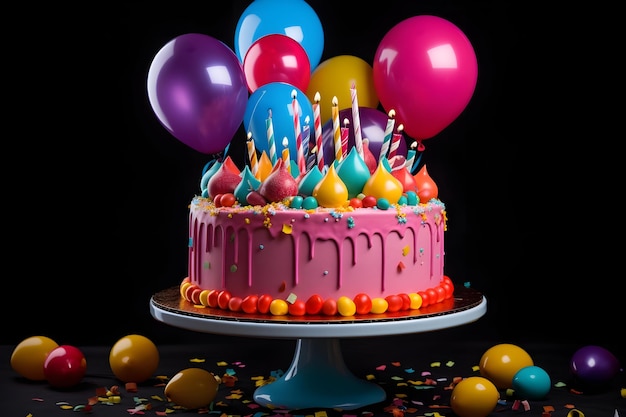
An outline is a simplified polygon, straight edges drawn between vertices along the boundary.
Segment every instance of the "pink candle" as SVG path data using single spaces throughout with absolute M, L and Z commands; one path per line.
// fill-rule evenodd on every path
M 402 139 L 403 135 L 402 134 L 403 126 L 404 125 L 400 124 L 397 129 L 397 133 L 394 133 L 392 139 L 389 151 L 388 160 L 391 160 L 396 154 L 399 147 L 400 141 Z
M 341 128 L 341 142 L 342 154 L 342 158 L 345 158 L 347 156 L 348 148 L 348 144 L 349 130 L 348 126 L 349 124 L 349 120 L 345 117 L 343 121 L 344 127 Z
M 317 163 L 319 170 L 323 173 L 324 163 L 323 140 L 321 119 L 320 100 L 321 98 L 319 92 L 315 93 L 313 106 L 314 120 L 314 126 L 315 140 L 317 151 L 316 150 Z
M 300 121 L 299 108 L 297 100 L 297 92 L 294 88 L 292 91 L 292 104 L 294 123 L 294 129 L 296 141 L 296 145 L 297 157 L 296 159 L 298 167 L 299 172 L 303 173 L 306 169 L 306 165 L 305 161 L 303 143 Z
M 362 139 L 359 110 L 358 103 L 357 93 L 355 84 L 353 84 L 351 88 L 351 95 L 352 113 L 353 125 L 355 140 L 355 146 L 359 155 L 364 158 Z
M 331 111 L 332 117 L 333 133 L 335 154 L 335 158 L 338 162 L 342 160 L 341 138 L 340 129 L 339 113 L 338 104 L 338 100 L 335 95 L 332 100 L 332 104 Z

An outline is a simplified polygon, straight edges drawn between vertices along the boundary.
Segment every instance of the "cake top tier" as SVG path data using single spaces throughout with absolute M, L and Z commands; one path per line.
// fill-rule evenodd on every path
M 292 164 L 290 158 L 279 159 L 263 171 L 259 169 L 255 175 L 247 164 L 241 171 L 228 155 L 223 161 L 216 160 L 203 174 L 200 186 L 203 197 L 210 199 L 218 206 L 249 205 L 265 205 L 271 203 L 288 202 L 290 207 L 310 209 L 321 207 L 331 208 L 364 207 L 388 208 L 393 205 L 400 204 L 416 205 L 438 198 L 438 187 L 429 175 L 425 165 L 413 176 L 410 171 L 403 156 L 398 156 L 390 160 L 373 161 L 373 157 L 368 157 L 367 142 L 363 148 L 364 158 L 354 148 L 341 160 L 331 164 L 322 171 L 315 165 L 303 172 L 298 172 L 297 164 Z M 263 152 L 260 164 L 264 164 Z

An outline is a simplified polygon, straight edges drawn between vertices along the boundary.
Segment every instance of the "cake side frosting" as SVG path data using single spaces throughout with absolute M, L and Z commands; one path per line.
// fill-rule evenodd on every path
M 412 288 L 416 291 L 438 285 L 443 277 L 443 270 L 445 213 L 443 204 L 437 201 L 413 207 L 405 206 L 387 210 L 364 208 L 345 210 L 318 209 L 312 210 L 293 210 L 281 205 L 262 207 L 218 208 L 209 200 L 198 197 L 192 201 L 190 209 L 190 241 L 189 276 L 192 282 L 203 288 L 216 288 L 228 290 L 233 294 L 268 294 L 275 298 L 284 297 L 289 294 L 302 295 L 318 294 L 324 298 L 344 296 L 352 297 L 361 292 L 378 297 L 407 291 Z

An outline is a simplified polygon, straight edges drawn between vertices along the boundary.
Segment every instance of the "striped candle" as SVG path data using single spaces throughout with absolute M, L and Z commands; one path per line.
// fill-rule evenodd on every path
M 321 119 L 320 111 L 320 100 L 321 98 L 319 92 L 316 92 L 313 105 L 314 121 L 315 145 L 317 150 L 316 154 L 317 158 L 317 164 L 320 171 L 323 172 L 324 164 L 323 139 Z
M 391 160 L 396 154 L 400 144 L 400 140 L 401 140 L 403 136 L 401 132 L 402 132 L 403 128 L 403 124 L 399 124 L 397 128 L 397 133 L 394 133 L 392 139 L 389 151 L 388 160 Z
M 333 134 L 335 155 L 335 161 L 341 161 L 342 159 L 341 138 L 340 133 L 339 111 L 338 106 L 338 100 L 335 95 L 332 100 L 332 105 L 331 109 L 333 130 Z
M 258 162 L 256 150 L 254 141 L 252 138 L 252 133 L 248 131 L 247 138 L 247 148 L 250 165 L 251 172 L 256 175 L 258 168 Z
M 357 92 L 355 84 L 352 84 L 351 91 L 352 116 L 353 122 L 353 127 L 355 139 L 355 146 L 359 155 L 364 159 L 364 154 L 362 140 L 362 136 L 360 120 Z
M 386 156 L 388 152 L 392 137 L 393 133 L 393 129 L 395 125 L 395 110 L 391 109 L 388 114 L 389 118 L 388 118 L 384 134 L 384 137 L 379 156 L 379 161 L 382 161 Z
M 417 141 L 413 141 L 407 153 L 407 159 L 406 157 L 405 167 L 412 173 L 413 166 L 415 161 L 417 144 Z
M 341 127 L 341 141 L 342 155 L 342 159 L 347 157 L 348 149 L 348 144 L 349 130 L 348 126 L 350 121 L 346 118 L 344 118 L 343 123 L 344 127 Z
M 297 162 L 299 172 L 303 173 L 306 169 L 306 165 L 304 153 L 302 133 L 301 129 L 299 108 L 297 98 L 297 91 L 294 89 L 291 94 L 292 98 L 292 107 L 294 123 L 294 131 L 296 140 Z
M 277 162 L 277 158 L 275 141 L 272 118 L 272 111 L 270 108 L 268 111 L 268 119 L 266 119 L 266 129 L 268 142 L 269 154 L 270 160 L 273 166 Z
M 306 171 L 308 172 L 313 166 L 316 162 L 316 157 L 314 152 L 315 146 L 315 141 L 311 140 L 310 129 L 310 119 L 308 115 L 305 118 L 302 136 L 303 138 L 303 148 L 305 155 Z

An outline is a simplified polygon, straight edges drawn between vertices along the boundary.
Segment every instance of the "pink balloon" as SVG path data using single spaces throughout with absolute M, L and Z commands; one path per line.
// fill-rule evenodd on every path
M 393 108 L 396 112 L 397 124 L 403 124 L 405 134 L 419 141 L 435 136 L 455 120 L 467 106 L 474 92 L 477 80 L 477 62 L 474 50 L 466 35 L 456 26 L 447 20 L 435 16 L 421 15 L 406 19 L 395 26 L 384 36 L 377 49 L 373 64 L 374 85 L 381 104 L 387 112 Z
M 299 42 L 288 36 L 280 34 L 270 34 L 262 37 L 255 41 L 247 51 L 243 61 L 243 68 L 249 91 L 254 92 L 257 88 L 272 82 L 284 82 L 295 86 L 304 91 L 308 89 L 311 73 L 311 68 L 308 56 L 305 50 Z

